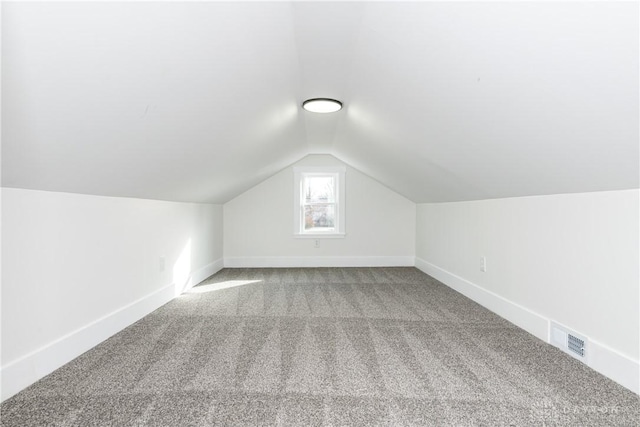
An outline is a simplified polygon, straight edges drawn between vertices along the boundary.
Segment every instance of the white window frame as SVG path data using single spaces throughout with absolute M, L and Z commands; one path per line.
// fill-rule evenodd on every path
M 345 181 L 346 167 L 337 166 L 331 167 L 301 167 L 293 167 L 294 175 L 294 236 L 297 238 L 344 238 L 346 234 L 345 231 Z M 330 231 L 305 231 L 303 225 L 304 206 L 303 205 L 304 198 L 302 186 L 305 176 L 333 176 L 336 180 L 336 216 L 334 229 Z

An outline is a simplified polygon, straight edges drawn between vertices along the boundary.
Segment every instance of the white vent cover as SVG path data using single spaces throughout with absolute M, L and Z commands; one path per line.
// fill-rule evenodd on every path
M 567 344 L 568 346 L 568 350 L 576 354 L 582 358 L 585 356 L 585 341 L 571 334 L 568 334 Z
M 587 338 L 561 325 L 554 322 L 550 322 L 550 343 L 570 355 L 577 359 L 587 363 L 588 350 L 587 352 L 588 341 Z

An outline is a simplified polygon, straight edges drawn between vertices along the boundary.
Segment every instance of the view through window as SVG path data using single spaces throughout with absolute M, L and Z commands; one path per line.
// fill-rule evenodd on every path
M 304 231 L 331 231 L 335 230 L 336 218 L 336 176 L 305 176 L 303 183 L 304 207 Z
M 308 167 L 294 167 L 294 207 L 295 211 L 294 222 L 294 236 L 302 238 L 343 238 L 345 234 L 345 167 L 338 166 L 320 167 Z

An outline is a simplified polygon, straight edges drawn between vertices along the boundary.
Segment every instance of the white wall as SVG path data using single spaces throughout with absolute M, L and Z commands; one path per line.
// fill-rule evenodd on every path
M 320 239 L 320 248 L 315 248 L 313 239 L 295 238 L 293 232 L 293 208 L 294 186 L 293 166 L 336 166 L 345 164 L 331 155 L 310 155 L 225 204 L 224 209 L 224 244 L 225 266 L 342 266 L 413 265 L 415 250 L 415 204 L 372 179 L 347 165 L 346 176 L 346 237 L 341 239 Z
M 216 205 L 181 203 L 2 188 L 2 397 L 6 398 L 97 344 L 171 299 L 185 287 L 204 279 L 222 267 L 222 206 Z M 165 257 L 165 271 L 160 272 L 160 257 Z
M 450 203 L 419 204 L 417 208 L 417 227 L 416 266 L 457 289 L 543 339 L 547 339 L 548 319 L 558 322 L 592 339 L 590 365 L 638 393 L 639 323 L 639 190 L 618 191 L 542 196 Z M 484 255 L 487 260 L 487 273 L 480 272 L 480 259 Z

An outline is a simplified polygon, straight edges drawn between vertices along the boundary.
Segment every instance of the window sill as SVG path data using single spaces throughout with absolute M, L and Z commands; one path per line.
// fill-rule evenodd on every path
M 295 233 L 293 238 L 307 238 L 311 239 L 330 238 L 344 238 L 346 237 L 346 233 L 315 233 L 317 234 L 311 233 Z

